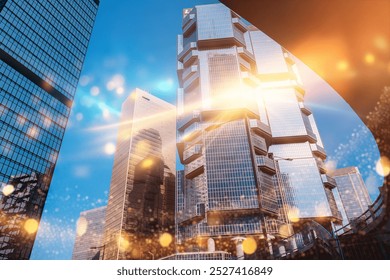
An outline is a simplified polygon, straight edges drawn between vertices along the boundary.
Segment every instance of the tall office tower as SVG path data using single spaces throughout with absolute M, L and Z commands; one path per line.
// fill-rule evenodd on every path
M 156 259 L 171 254 L 173 247 L 172 239 L 174 234 L 175 186 L 175 179 L 176 165 L 175 161 L 176 117 L 176 107 L 142 90 L 136 89 L 123 103 L 113 167 L 109 200 L 107 208 L 105 232 L 105 259 Z
M 178 36 L 178 74 L 180 87 L 178 91 L 178 148 L 180 160 L 185 165 L 181 191 L 183 198 L 182 210 L 177 213 L 178 241 L 185 243 L 187 248 L 226 250 L 238 255 L 240 240 L 250 235 L 257 243 L 257 255 L 267 251 L 266 238 L 281 237 L 291 234 L 289 223 L 301 219 L 316 219 L 327 222 L 337 219 L 338 212 L 332 193 L 334 181 L 324 173 L 323 160 L 326 156 L 311 112 L 303 103 L 304 91 L 300 86 L 295 63 L 283 48 L 221 4 L 200 6 L 183 10 L 183 34 Z
M 69 0 L 51 1 L 4 0 L 0 2 L 0 173 L 0 182 L 3 196 L 1 210 L 4 216 L 0 228 L 0 259 L 29 259 L 37 230 L 25 230 L 27 221 L 31 225 L 39 222 L 69 115 L 99 4 L 98 0 L 73 1 Z M 20 189 L 22 178 L 31 178 L 34 186 L 31 190 L 27 191 L 28 184 Z
M 103 243 L 104 231 L 104 227 L 106 211 L 106 206 L 101 207 L 81 212 L 77 224 L 76 237 L 73 250 L 72 259 L 75 260 L 96 260 L 103 259 L 104 255 L 104 247 Z
M 336 200 L 339 206 L 340 211 L 344 214 L 343 217 L 343 224 L 348 224 L 350 220 L 358 217 L 366 211 L 372 203 L 370 198 L 365 184 L 359 171 L 357 167 L 347 167 L 345 168 L 338 169 L 331 173 L 337 183 L 337 187 L 338 188 L 334 189 Z

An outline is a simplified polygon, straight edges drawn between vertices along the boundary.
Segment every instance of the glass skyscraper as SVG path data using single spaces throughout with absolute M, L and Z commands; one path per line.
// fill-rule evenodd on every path
M 97 260 L 103 258 L 104 252 L 103 238 L 104 234 L 104 227 L 106 210 L 106 206 L 97 208 L 81 212 L 78 220 L 76 233 L 76 237 L 72 255 L 72 260 Z
M 109 200 L 107 208 L 104 245 L 105 249 L 104 259 L 156 259 L 173 253 L 173 241 L 175 218 L 175 181 L 176 165 L 175 161 L 176 139 L 176 107 L 142 90 L 137 89 L 123 102 L 111 180 Z M 168 246 L 161 246 L 159 241 L 162 236 L 167 239 L 160 243 Z
M 284 237 L 292 233 L 291 223 L 298 226 L 298 221 L 316 220 L 327 226 L 341 219 L 332 191 L 336 185 L 334 179 L 327 175 L 323 163 L 326 156 L 312 113 L 304 104 L 304 94 L 296 64 L 289 53 L 267 36 L 221 4 L 212 4 L 183 10 L 182 35 L 178 35 L 178 74 L 180 87 L 178 91 L 178 149 L 181 162 L 184 166 L 184 172 L 177 190 L 178 203 L 177 210 L 177 241 L 189 250 L 205 250 L 213 243 L 212 249 L 236 253 L 237 238 L 253 237 L 257 243 L 257 257 L 261 257 L 261 252 L 268 251 L 268 239 Z
M 0 259 L 29 259 L 39 222 L 65 130 L 75 92 L 99 5 L 99 0 L 72 1 L 68 0 L 50 1 L 0 0 L 0 175 L 1 193 L 0 216 L 1 220 L 0 231 Z
M 343 213 L 343 224 L 348 224 L 350 220 L 358 217 L 366 211 L 372 203 L 365 184 L 361 175 L 357 167 L 348 167 L 344 168 L 338 169 L 331 173 L 337 183 L 337 187 L 334 191 L 335 193 L 336 201 L 339 206 L 340 211 Z

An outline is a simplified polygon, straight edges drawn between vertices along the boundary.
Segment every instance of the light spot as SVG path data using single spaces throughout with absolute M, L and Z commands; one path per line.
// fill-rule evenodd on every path
M 244 253 L 249 255 L 254 253 L 255 252 L 257 248 L 257 244 L 255 240 L 251 237 L 249 237 L 245 239 L 242 244 Z
M 299 218 L 300 210 L 298 208 L 294 207 L 293 207 L 288 210 L 287 215 L 290 221 L 294 223 L 299 221 L 301 219 Z
M 85 217 L 80 217 L 77 222 L 77 225 L 76 232 L 78 236 L 83 236 L 86 232 L 88 228 L 88 222 Z
M 92 96 L 96 96 L 100 94 L 100 90 L 99 87 L 95 86 L 94 86 L 90 89 L 90 93 Z
M 345 71 L 349 69 L 349 65 L 347 61 L 343 60 L 341 62 L 340 60 L 337 64 L 337 69 L 341 71 Z
M 102 109 L 102 114 L 104 119 L 108 119 L 110 117 L 110 113 L 108 109 L 107 108 L 103 108 L 105 109 Z
M 377 36 L 374 40 L 374 44 L 378 49 L 382 50 L 386 50 L 388 47 L 388 43 L 385 37 L 381 36 Z
M 88 76 L 83 76 L 81 77 L 79 82 L 81 86 L 85 86 L 88 85 L 88 84 L 91 80 L 92 79 Z
M 37 223 L 39 222 L 34 219 L 30 219 L 26 220 L 26 221 L 24 225 L 24 229 L 25 229 L 27 233 L 31 234 L 35 233 L 38 229 L 39 224 Z
M 390 174 L 390 160 L 386 156 L 382 156 L 377 162 L 376 167 L 376 172 L 380 175 L 385 177 L 386 176 Z
M 367 53 L 364 58 L 365 62 L 368 64 L 373 64 L 375 61 L 375 56 L 371 53 Z
M 109 91 L 115 90 L 121 87 L 123 87 L 124 83 L 124 77 L 122 75 L 118 74 L 116 76 L 115 74 L 107 84 L 106 86 Z
M 292 231 L 290 225 L 284 224 L 279 228 L 279 234 L 283 237 L 287 237 L 291 235 L 292 235 Z
M 106 154 L 111 155 L 115 153 L 116 148 L 114 144 L 112 143 L 108 143 L 104 146 L 104 150 Z
M 121 251 L 126 251 L 130 246 L 130 242 L 125 238 L 121 236 L 118 241 L 119 249 Z
M 2 191 L 4 195 L 4 196 L 8 196 L 12 194 L 13 193 L 15 189 L 13 185 L 7 184 L 9 185 L 4 186 Z
M 76 120 L 79 121 L 83 120 L 83 114 L 81 113 L 77 113 L 76 116 Z
M 142 168 L 148 168 L 152 166 L 154 162 L 153 161 L 152 159 L 145 159 L 142 163 Z
M 31 138 L 35 138 L 36 139 L 39 135 L 39 128 L 35 126 L 32 126 L 28 129 L 27 134 L 27 135 L 31 137 Z
M 160 245 L 163 247 L 167 247 L 172 243 L 173 239 L 172 235 L 168 233 L 164 233 L 160 236 L 159 241 Z
M 124 92 L 124 88 L 122 87 L 118 87 L 116 90 L 116 92 L 118 95 L 122 95 Z

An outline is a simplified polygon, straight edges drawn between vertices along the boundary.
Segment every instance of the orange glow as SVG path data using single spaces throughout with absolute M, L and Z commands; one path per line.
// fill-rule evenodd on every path
M 289 208 L 287 215 L 290 221 L 294 223 L 297 222 L 299 222 L 300 218 L 299 219 L 300 210 L 298 208 L 294 207 L 293 206 L 290 210 Z
M 154 163 L 152 159 L 147 159 L 143 161 L 142 164 L 142 168 L 150 168 Z
M 25 229 L 27 233 L 31 234 L 35 233 L 38 229 L 39 224 L 37 223 L 39 222 L 34 219 L 29 219 L 25 222 L 24 226 L 24 230 Z
M 367 64 L 371 64 L 375 63 L 375 59 L 376 60 L 374 55 L 371 53 L 367 53 L 364 58 L 364 59 Z
M 255 240 L 251 237 L 249 237 L 245 239 L 242 244 L 244 253 L 249 255 L 254 253 L 255 252 L 257 248 L 257 244 Z
M 12 194 L 13 193 L 15 189 L 14 186 L 9 184 L 9 185 L 4 186 L 2 191 L 4 195 L 4 196 L 8 196 Z
M 127 239 L 121 236 L 118 241 L 118 246 L 120 251 L 124 251 L 128 250 L 131 244 L 130 243 Z
M 349 69 L 349 65 L 347 61 L 341 60 L 343 61 L 339 61 L 337 64 L 337 69 L 341 71 L 345 71 Z
M 164 233 L 160 236 L 159 241 L 159 242 L 162 247 L 167 247 L 172 243 L 173 239 L 172 235 L 171 235 L 168 233 Z
M 378 174 L 385 177 L 386 176 L 390 174 L 390 160 L 386 156 L 382 156 L 377 162 L 376 166 L 376 170 Z

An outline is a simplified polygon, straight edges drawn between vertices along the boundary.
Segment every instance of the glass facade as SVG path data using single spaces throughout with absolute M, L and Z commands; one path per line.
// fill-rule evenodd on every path
M 337 198 L 337 202 L 345 214 L 345 216 L 343 220 L 343 224 L 348 224 L 350 220 L 358 217 L 366 211 L 372 203 L 368 193 L 367 189 L 360 173 L 357 167 L 348 167 L 335 170 L 332 175 L 335 179 L 337 183 L 337 187 L 334 191 Z
M 29 219 L 40 220 L 41 215 L 69 115 L 72 103 L 98 8 L 98 1 L 89 0 L 85 1 L 22 1 L 9 0 L 0 2 L 0 74 L 0 145 L 0 182 L 2 190 L 1 214 L 8 224 L 0 226 L 0 259 L 29 259 L 36 232 L 27 234 L 22 225 Z M 20 178 L 34 178 L 37 182 L 33 191 L 34 195 L 29 196 L 23 191 L 23 202 L 18 207 L 20 191 L 16 185 Z M 39 200 L 33 196 L 40 196 Z M 3 190 L 15 190 L 9 192 Z
M 80 213 L 80 217 L 78 220 L 78 224 L 77 233 L 73 250 L 72 259 L 75 260 L 98 260 L 103 257 L 104 251 L 103 238 L 104 230 L 104 226 L 106 211 L 106 206 L 98 208 L 89 210 Z
M 278 238 L 292 233 L 290 223 L 302 220 L 318 219 L 327 224 L 341 219 L 332 191 L 336 185 L 323 166 L 326 156 L 315 121 L 310 110 L 304 103 L 304 90 L 294 62 L 289 53 L 273 40 L 221 4 L 195 6 L 183 13 L 182 34 L 178 36 L 178 75 L 180 87 L 178 91 L 178 149 L 181 163 L 185 165 L 178 192 L 181 198 L 176 225 L 178 240 L 192 250 L 205 250 L 209 239 L 216 239 L 216 249 L 234 253 L 236 249 L 230 238 L 253 235 L 263 251 L 267 251 L 265 243 L 271 235 Z M 288 228 L 287 232 L 281 229 Z
M 107 209 L 104 245 L 105 243 L 105 254 L 104 259 L 148 259 L 161 257 L 171 254 L 172 246 L 163 248 L 158 244 L 159 236 L 164 233 L 174 236 L 175 188 L 175 176 L 176 170 L 175 159 L 176 111 L 174 106 L 146 92 L 136 89 L 126 100 L 122 106 L 122 113 L 119 128 L 110 188 L 110 194 Z

